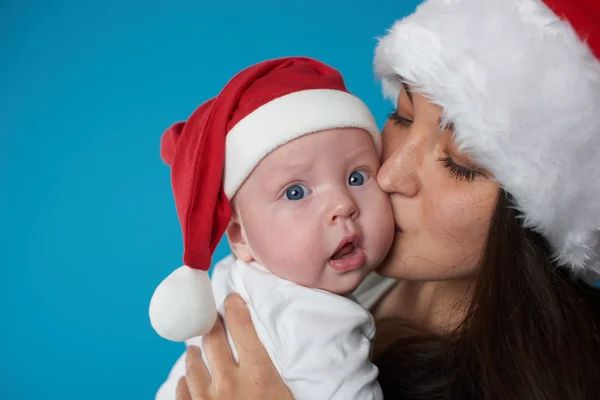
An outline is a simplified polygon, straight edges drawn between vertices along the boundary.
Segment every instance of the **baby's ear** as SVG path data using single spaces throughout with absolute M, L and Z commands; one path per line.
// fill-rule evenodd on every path
M 252 251 L 247 241 L 245 232 L 240 220 L 236 212 L 235 211 L 227 228 L 226 232 L 230 246 L 234 255 L 240 260 L 247 263 L 253 261 L 254 259 Z

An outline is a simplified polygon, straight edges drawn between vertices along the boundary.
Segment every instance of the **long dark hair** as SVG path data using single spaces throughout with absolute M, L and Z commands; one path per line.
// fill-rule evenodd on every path
M 429 333 L 404 321 L 383 321 L 386 327 L 381 334 L 390 336 L 391 332 L 399 337 L 374 360 L 380 371 L 379 380 L 386 400 L 395 399 L 508 399 L 539 400 L 600 399 L 600 292 L 584 282 L 573 278 L 567 270 L 556 266 L 552 259 L 548 243 L 540 234 L 522 227 L 510 196 L 501 191 L 492 219 L 486 246 L 483 252 L 473 289 L 473 296 L 465 320 L 451 335 L 443 336 Z

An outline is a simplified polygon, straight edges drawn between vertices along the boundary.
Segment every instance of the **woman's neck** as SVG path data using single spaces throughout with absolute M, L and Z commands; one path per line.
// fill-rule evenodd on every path
M 473 282 L 472 278 L 454 280 L 421 282 L 409 281 L 400 281 L 388 294 L 374 310 L 375 319 L 379 320 L 389 317 L 398 317 L 412 322 L 436 333 L 448 333 L 455 329 L 465 318 L 471 296 L 470 291 Z

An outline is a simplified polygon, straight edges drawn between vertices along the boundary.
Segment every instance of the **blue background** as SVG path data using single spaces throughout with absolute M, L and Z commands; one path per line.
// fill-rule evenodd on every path
M 215 95 L 233 74 L 257 61 L 288 55 L 308 55 L 322 60 L 343 71 L 349 88 L 370 105 L 381 125 L 389 108 L 372 76 L 371 61 L 377 35 L 382 35 L 392 22 L 412 10 L 418 1 L 376 0 L 370 1 L 307 0 L 292 2 L 274 1 L 135 1 L 30 1 L 4 0 L 0 2 L 0 220 L 1 227 L 0 277 L 0 400 L 49 399 L 151 399 L 184 346 L 164 341 L 151 330 L 147 314 L 149 299 L 156 285 L 181 262 L 181 236 L 171 193 L 168 168 L 159 159 L 159 140 L 163 130 L 176 120 L 184 119 L 203 101 Z M 222 243 L 215 260 L 227 253 L 226 243 Z

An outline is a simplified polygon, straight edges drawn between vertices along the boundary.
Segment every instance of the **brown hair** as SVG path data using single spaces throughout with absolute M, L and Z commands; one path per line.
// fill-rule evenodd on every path
M 540 234 L 522 227 L 510 196 L 501 191 L 494 213 L 473 290 L 473 297 L 466 318 L 450 336 L 435 335 L 416 328 L 405 321 L 395 320 L 393 332 L 399 338 L 373 360 L 380 370 L 379 380 L 386 400 L 397 398 L 416 399 L 488 399 L 559 400 L 600 398 L 600 291 L 579 280 L 573 278 L 567 270 L 556 266 L 552 259 L 548 243 Z M 390 321 L 385 321 L 386 329 L 382 334 L 390 335 Z

